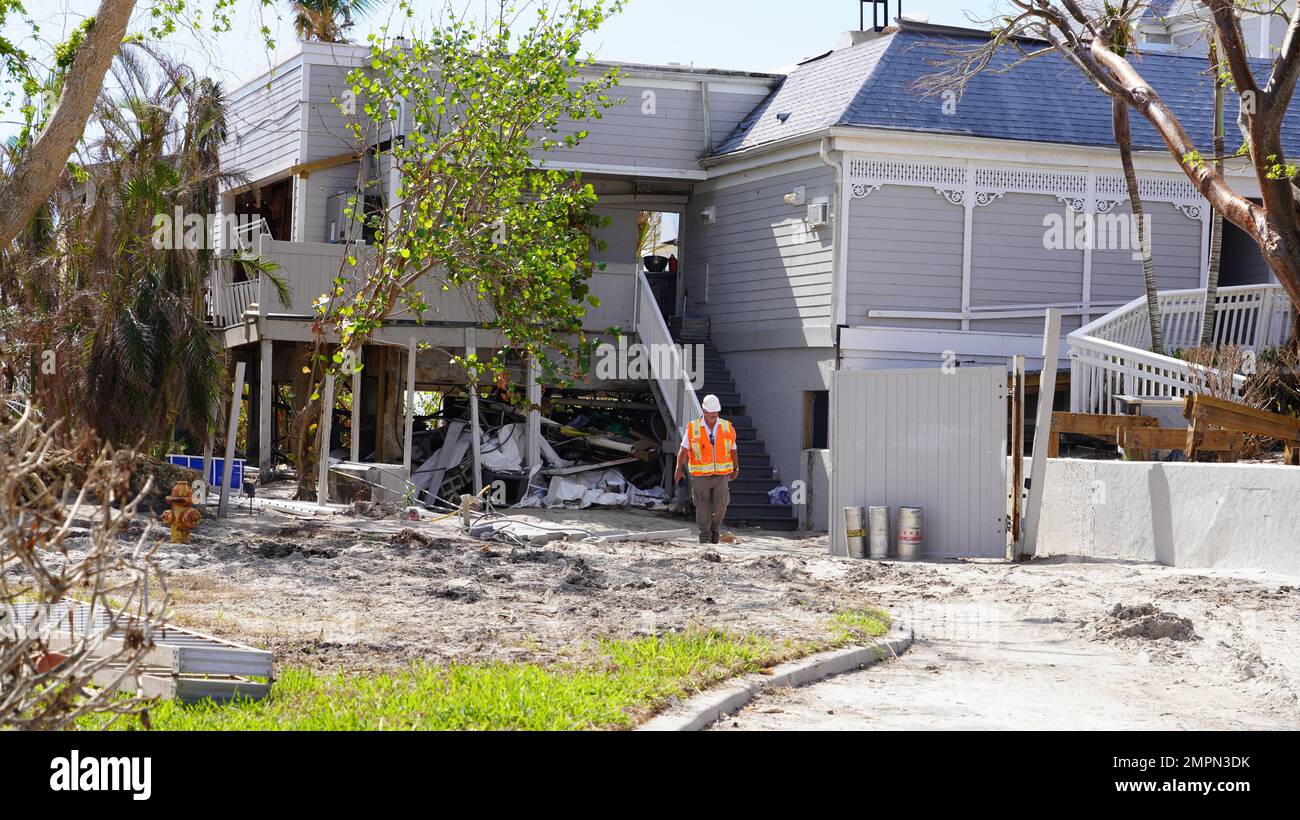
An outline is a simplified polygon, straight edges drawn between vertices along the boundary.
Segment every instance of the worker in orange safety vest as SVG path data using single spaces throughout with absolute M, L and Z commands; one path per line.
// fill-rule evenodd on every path
M 702 402 L 703 418 L 689 422 L 683 436 L 675 473 L 675 482 L 681 482 L 685 472 L 689 472 L 699 534 L 700 543 L 720 543 L 720 530 L 730 498 L 728 485 L 740 475 L 735 430 L 731 423 L 720 418 L 721 404 L 717 396 L 709 395 Z

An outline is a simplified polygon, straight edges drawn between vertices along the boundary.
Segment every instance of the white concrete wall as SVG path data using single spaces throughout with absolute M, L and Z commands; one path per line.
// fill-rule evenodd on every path
M 1060 459 L 1048 461 L 1038 554 L 1067 554 L 1154 562 L 1177 567 L 1236 569 L 1260 569 L 1300 577 L 1300 468 L 1268 465 L 1125 462 Z

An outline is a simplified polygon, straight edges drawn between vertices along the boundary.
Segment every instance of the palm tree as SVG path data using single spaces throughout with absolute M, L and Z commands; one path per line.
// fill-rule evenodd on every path
M 82 401 L 87 418 L 104 437 L 132 444 L 137 437 L 166 444 L 179 427 L 199 439 L 210 428 L 225 385 L 226 356 L 205 324 L 204 289 L 216 259 L 206 243 L 197 248 L 156 248 L 152 241 L 154 216 L 180 210 L 187 214 L 214 214 L 220 184 L 238 180 L 219 168 L 218 147 L 226 134 L 225 103 L 221 86 L 145 47 L 122 52 L 112 70 L 121 96 L 101 98 L 95 117 L 104 134 L 96 143 L 92 177 L 105 195 L 80 226 L 85 235 L 96 238 L 92 255 L 77 264 L 91 271 L 100 292 L 100 309 L 86 338 Z
M 351 28 L 358 18 L 371 13 L 378 4 L 377 0 L 291 0 L 290 5 L 295 17 L 294 22 L 296 31 L 300 40 L 333 43 L 346 42 L 346 31 Z
M 1126 102 L 1115 96 L 1112 100 L 1112 122 L 1115 139 L 1120 151 L 1123 172 L 1129 196 L 1131 214 L 1140 228 L 1141 242 L 1141 260 L 1151 337 L 1151 351 L 1160 355 L 1165 355 L 1165 350 L 1156 276 L 1153 263 L 1150 224 L 1145 216 L 1138 182 L 1132 158 L 1132 138 Z
M 1132 132 L 1126 103 L 1117 96 L 1112 98 L 1112 119 L 1113 135 L 1120 152 L 1121 162 L 1129 198 L 1131 215 L 1140 228 L 1141 242 L 1141 259 L 1151 338 L 1151 351 L 1161 355 L 1165 355 L 1165 348 L 1159 302 L 1157 281 L 1153 263 L 1150 225 L 1144 214 L 1139 184 L 1133 163 L 1132 150 Z M 1113 22 L 1108 33 L 1112 49 L 1121 56 L 1126 55 L 1131 41 L 1132 32 L 1123 20 Z

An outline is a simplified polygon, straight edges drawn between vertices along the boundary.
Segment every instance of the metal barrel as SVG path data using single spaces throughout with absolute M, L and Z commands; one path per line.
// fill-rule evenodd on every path
M 923 544 L 923 510 L 919 507 L 900 507 L 898 516 L 897 557 L 901 560 L 915 560 L 921 557 Z
M 849 557 L 856 559 L 862 559 L 866 557 L 866 542 L 865 511 L 863 507 L 845 507 L 844 511 L 847 547 Z
M 868 509 L 869 541 L 869 557 L 874 560 L 884 560 L 889 557 L 890 527 L 890 506 L 873 506 Z

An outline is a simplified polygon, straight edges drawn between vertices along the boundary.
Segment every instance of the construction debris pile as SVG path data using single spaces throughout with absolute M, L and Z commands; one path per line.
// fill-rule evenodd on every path
M 446 395 L 436 415 L 416 416 L 412 442 L 412 474 L 403 501 L 438 508 L 458 507 L 461 495 L 481 495 L 486 487 L 505 494 L 494 499 L 494 504 L 527 508 L 637 507 L 658 510 L 667 509 L 671 497 L 663 488 L 665 473 L 661 444 L 668 430 L 653 401 L 637 402 L 551 396 L 541 413 L 541 463 L 530 470 L 527 464 L 527 415 L 505 402 L 479 400 L 480 453 L 483 485 L 475 488 L 470 403 L 465 396 Z M 356 474 L 362 466 L 340 463 L 334 465 L 333 473 Z

